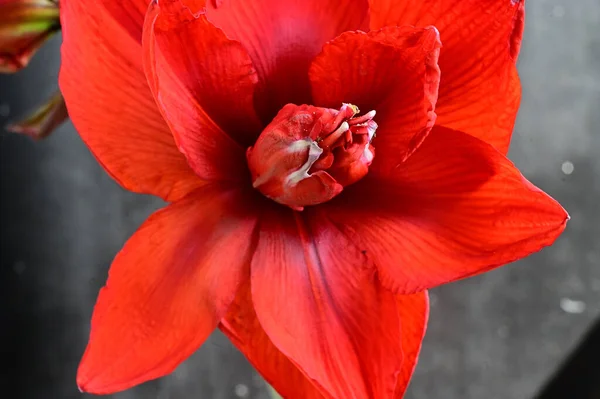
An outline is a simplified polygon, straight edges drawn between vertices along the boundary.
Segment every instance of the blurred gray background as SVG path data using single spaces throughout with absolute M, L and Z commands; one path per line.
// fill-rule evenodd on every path
M 529 179 L 560 201 L 573 217 L 562 237 L 553 246 L 525 260 L 483 275 L 431 291 L 431 321 L 420 360 L 407 399 L 532 399 L 600 314 L 600 0 L 530 0 L 527 5 L 526 33 L 519 65 L 523 87 L 523 102 L 509 156 Z M 36 144 L 24 137 L 3 134 L 0 138 L 2 251 L 0 306 L 1 392 L 13 392 L 11 398 L 44 399 L 82 398 L 75 385 L 75 371 L 88 336 L 90 315 L 98 291 L 104 282 L 110 262 L 124 242 L 151 212 L 161 206 L 160 200 L 124 191 L 103 171 L 68 123 L 47 140 Z M 172 375 L 113 397 L 120 399 L 157 398 L 163 399 L 194 398 L 268 398 L 265 385 L 243 358 L 220 333 L 215 333 L 206 344 Z M 56 38 L 26 70 L 15 76 L 0 76 L 0 121 L 3 125 L 55 91 L 60 40 Z

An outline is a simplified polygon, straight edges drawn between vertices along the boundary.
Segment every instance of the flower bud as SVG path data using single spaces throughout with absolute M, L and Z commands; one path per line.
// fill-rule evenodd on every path
M 50 99 L 35 110 L 28 116 L 24 119 L 14 124 L 6 126 L 7 131 L 27 135 L 35 140 L 39 140 L 44 138 L 51 134 L 54 130 L 68 118 L 68 115 L 65 102 L 61 93 L 57 91 Z
M 60 30 L 59 8 L 58 1 L 48 0 L 0 0 L 0 73 L 10 73 L 18 71 L 26 66 L 36 51 L 55 33 Z

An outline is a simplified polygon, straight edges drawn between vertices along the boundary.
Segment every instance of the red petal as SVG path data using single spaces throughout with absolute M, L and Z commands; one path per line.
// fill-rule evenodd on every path
M 523 31 L 524 11 L 524 1 L 514 0 L 371 0 L 371 29 L 389 25 L 437 26 L 443 45 L 439 60 L 442 75 L 436 112 L 438 116 L 437 124 L 469 133 L 493 145 L 503 153 L 507 152 L 520 101 L 521 89 L 515 64 L 519 51 Z
M 253 306 L 249 283 L 240 289 L 236 298 L 230 307 L 227 316 L 222 320 L 220 328 L 261 374 L 270 385 L 276 389 L 279 394 L 286 398 L 320 399 L 326 398 L 302 373 L 297 367 L 274 346 L 257 319 Z
M 111 17 L 121 25 L 131 36 L 131 38 L 139 43 L 142 41 L 142 34 L 145 15 L 147 11 L 150 0 L 103 0 L 102 3 L 109 13 Z
M 256 103 L 261 107 L 259 111 L 264 122 L 268 123 L 285 103 L 311 104 L 310 87 L 307 74 L 311 60 L 318 54 L 325 42 L 348 30 L 365 29 L 368 23 L 368 7 L 367 0 L 350 0 L 346 1 L 332 0 L 252 0 L 226 0 L 214 2 L 209 0 L 207 14 L 209 19 L 224 31 L 229 38 L 239 41 L 248 51 L 263 85 Z
M 388 179 L 377 180 L 373 178 L 346 189 L 346 196 L 326 204 L 329 216 L 344 226 L 344 231 L 359 238 L 363 249 L 378 267 L 384 285 L 397 293 L 411 293 L 483 272 L 526 256 L 554 242 L 565 227 L 568 215 L 559 204 L 525 179 L 509 160 L 491 146 L 464 133 L 435 126 L 420 148 Z
M 423 291 L 412 295 L 398 295 L 396 299 L 402 330 L 401 338 L 403 354 L 403 361 L 402 368 L 398 376 L 395 393 L 395 398 L 402 399 L 408 387 L 409 383 L 416 366 L 423 339 L 426 331 L 429 313 L 429 299 L 427 291 Z
M 199 347 L 218 324 L 234 297 L 238 285 L 247 272 L 255 220 L 244 207 L 237 192 L 205 188 L 201 191 L 154 213 L 125 245 L 113 262 L 106 286 L 101 290 L 94 312 L 89 344 L 79 367 L 77 381 L 81 391 L 103 394 L 122 390 L 169 373 Z
M 279 209 L 261 219 L 261 229 L 258 246 L 251 264 L 251 289 L 258 320 L 275 346 L 333 398 L 350 398 L 354 397 L 383 399 L 393 397 L 397 374 L 402 367 L 402 353 L 400 344 L 400 323 L 394 296 L 380 286 L 373 267 L 343 234 L 327 221 L 326 215 L 318 213 L 318 208 L 309 208 L 302 213 Z
M 232 121 L 237 119 L 226 110 L 228 95 L 235 96 L 233 84 L 239 84 L 240 95 L 246 97 L 252 93 L 253 70 L 249 60 L 240 45 L 230 41 L 202 15 L 195 16 L 177 0 L 152 3 L 147 14 L 144 35 L 144 64 L 149 83 L 163 116 L 169 125 L 181 152 L 185 154 L 190 165 L 199 176 L 209 180 L 240 180 L 246 177 L 243 170 L 247 170 L 243 148 L 224 132 L 209 115 L 203 106 L 211 101 L 215 102 L 209 107 L 216 109 L 219 117 L 229 116 Z M 223 84 L 223 93 L 219 93 L 219 84 Z M 247 102 L 238 99 L 240 105 Z
M 182 197 L 204 183 L 191 170 L 184 157 L 176 148 L 171 133 L 157 109 L 155 102 L 148 88 L 141 64 L 141 49 L 95 0 L 61 0 L 61 16 L 63 31 L 62 60 L 60 84 L 72 120 L 79 133 L 96 157 L 110 174 L 127 189 L 138 192 L 154 194 L 171 201 Z
M 418 147 L 429 132 L 435 121 L 434 109 L 437 98 L 440 73 L 437 63 L 440 45 L 438 31 L 434 28 L 392 27 L 368 33 L 348 32 L 326 44 L 321 54 L 314 60 L 310 70 L 310 77 L 315 105 L 337 109 L 343 102 L 355 104 L 364 111 L 377 110 L 375 119 L 379 125 L 375 144 L 377 152 L 371 171 L 392 169 L 402 162 Z
M 143 27 L 146 14 L 150 3 L 153 2 L 158 2 L 158 0 L 102 0 L 102 3 L 113 19 L 117 21 L 131 36 L 134 40 L 140 43 L 142 42 Z M 206 0 L 182 0 L 189 7 L 196 11 L 203 9 L 206 5 Z
M 186 93 L 198 103 L 199 107 L 227 133 L 242 144 L 244 148 L 253 144 L 262 129 L 262 125 L 253 109 L 254 93 L 258 78 L 248 54 L 240 43 L 227 39 L 224 33 L 209 22 L 204 15 L 194 15 L 178 1 L 160 1 L 161 7 L 156 6 L 157 17 L 153 30 L 156 49 L 160 49 L 165 62 Z M 162 98 L 166 108 L 172 105 Z

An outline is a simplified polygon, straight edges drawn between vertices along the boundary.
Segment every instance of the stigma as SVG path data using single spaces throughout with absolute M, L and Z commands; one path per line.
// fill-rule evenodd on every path
M 372 144 L 377 128 L 374 109 L 361 116 L 357 106 L 350 104 L 343 104 L 339 110 L 308 105 L 287 104 L 279 112 L 273 120 L 262 132 L 254 145 L 247 150 L 246 155 L 254 188 L 270 199 L 298 211 L 303 210 L 305 206 L 317 205 L 328 201 L 341 193 L 345 187 L 358 181 L 366 175 L 375 155 L 375 149 Z

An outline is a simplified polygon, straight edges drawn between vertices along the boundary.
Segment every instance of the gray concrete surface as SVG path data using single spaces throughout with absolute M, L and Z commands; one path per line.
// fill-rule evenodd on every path
M 524 46 L 519 66 L 525 92 L 510 155 L 528 178 L 558 199 L 573 216 L 566 232 L 554 246 L 525 260 L 487 274 L 433 290 L 431 322 L 419 365 L 407 398 L 412 399 L 531 399 L 600 313 L 600 0 L 529 0 Z M 74 384 L 74 374 L 87 337 L 92 306 L 114 254 L 146 216 L 161 205 L 159 200 L 125 192 L 104 173 L 75 133 L 69 123 L 49 139 L 37 145 L 22 137 L 8 136 L 0 138 L 2 174 L 2 220 L 10 233 L 2 236 L 2 251 L 10 251 L 9 269 L 2 269 L 2 280 L 11 286 L 1 294 L 3 311 L 0 322 L 14 329 L 0 332 L 3 359 L 18 377 L 0 379 L 1 384 L 17 392 L 16 398 L 39 399 L 81 398 Z M 169 377 L 112 397 L 119 399 L 239 398 L 267 398 L 262 381 L 222 335 L 214 334 L 203 348 Z M 0 76 L 0 119 L 2 123 L 36 100 L 41 100 L 55 89 L 45 81 L 57 73 L 58 62 L 51 48 L 44 51 L 27 70 L 15 77 Z M 10 93 L 27 86 L 27 96 Z

